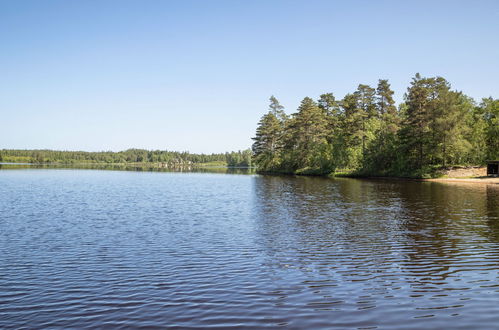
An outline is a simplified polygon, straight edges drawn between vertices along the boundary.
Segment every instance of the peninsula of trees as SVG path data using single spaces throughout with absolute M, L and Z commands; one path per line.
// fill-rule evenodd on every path
M 441 77 L 425 78 L 416 73 L 404 97 L 404 101 L 396 107 L 389 81 L 381 79 L 375 88 L 362 84 L 358 85 L 357 90 L 344 96 L 342 100 L 336 100 L 332 93 L 322 94 L 317 101 L 307 97 L 303 99 L 296 113 L 288 115 L 275 97 L 271 96 L 269 111 L 259 121 L 252 148 L 254 162 L 260 172 L 319 175 L 325 175 L 342 172 L 358 175 L 425 177 L 433 175 L 441 168 L 453 165 L 479 165 L 490 159 L 499 159 L 499 99 L 485 98 L 479 103 L 462 93 L 451 89 L 450 83 Z

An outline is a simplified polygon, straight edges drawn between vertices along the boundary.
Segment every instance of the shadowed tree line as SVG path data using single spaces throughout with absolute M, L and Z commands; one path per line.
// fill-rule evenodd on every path
M 396 106 L 388 80 L 380 79 L 376 88 L 361 83 L 356 90 L 338 101 L 332 93 L 321 94 L 318 101 L 306 96 L 295 113 L 288 115 L 284 112 L 284 108 L 273 95 L 270 99 L 269 110 L 258 123 L 252 149 L 254 162 L 260 172 L 274 172 L 296 174 L 323 175 L 342 171 L 362 175 L 410 176 L 417 177 L 434 175 L 439 168 L 454 165 L 481 165 L 488 159 L 499 159 L 499 100 L 487 98 L 478 103 L 461 92 L 452 90 L 450 83 L 441 77 L 425 78 L 416 73 L 404 96 L 404 102 Z

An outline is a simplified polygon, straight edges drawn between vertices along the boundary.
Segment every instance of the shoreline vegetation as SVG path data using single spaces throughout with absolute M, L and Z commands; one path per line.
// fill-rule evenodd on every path
M 486 177 L 484 166 L 487 160 L 499 159 L 499 99 L 483 98 L 479 103 L 459 91 L 451 90 L 451 84 L 441 77 L 424 78 L 416 73 L 405 93 L 403 102 L 396 106 L 388 80 L 380 79 L 376 88 L 360 83 L 356 91 L 349 93 L 338 101 L 332 93 L 322 94 L 316 101 L 309 97 L 303 99 L 296 113 L 289 115 L 285 113 L 284 108 L 274 96 L 270 97 L 269 110 L 258 123 L 252 148 L 243 151 L 208 154 L 154 150 L 132 149 L 116 152 L 106 151 L 98 152 L 6 149 L 0 150 L 0 163 L 24 163 L 44 165 L 115 166 L 153 169 L 224 168 L 248 168 L 262 174 L 365 178 L 394 178 L 438 181 L 485 182 L 499 183 L 498 179 Z
M 213 164 L 208 163 L 202 164 L 196 164 L 193 166 L 186 165 L 173 167 L 162 167 L 152 163 L 50 163 L 10 163 L 0 162 L 0 169 L 6 169 L 33 168 L 42 169 L 46 168 L 75 169 L 88 169 L 111 170 L 125 171 L 182 172 L 199 172 L 229 174 L 255 174 L 253 173 L 266 174 L 258 172 L 254 167 L 242 167 Z M 415 181 L 432 182 L 465 184 L 494 184 L 499 186 L 499 177 L 475 176 L 445 176 L 438 178 L 428 179 L 401 177 L 365 176 L 346 173 L 338 173 L 336 175 L 322 176 L 319 177 L 340 178 L 346 178 L 389 181 Z M 290 176 L 290 174 L 278 173 L 270 173 L 270 175 L 279 175 Z
M 158 150 L 130 149 L 124 151 L 114 152 L 109 151 L 101 152 L 69 151 L 43 150 L 4 149 L 0 151 L 0 162 L 9 163 L 23 163 L 43 165 L 106 165 L 121 166 L 148 167 L 169 169 L 183 167 L 217 167 L 252 168 L 252 154 L 251 150 L 213 154 L 196 154 L 185 152 L 162 151 Z
M 459 91 L 452 90 L 449 82 L 441 77 L 424 78 L 416 74 L 406 92 L 402 103 L 396 106 L 388 80 L 380 79 L 376 88 L 359 83 L 357 90 L 344 96 L 340 101 L 331 93 L 321 94 L 317 101 L 305 96 L 295 113 L 289 115 L 284 112 L 284 108 L 273 95 L 270 99 L 269 110 L 258 123 L 252 147 L 254 163 L 260 173 L 267 173 L 367 178 L 371 177 L 450 180 L 457 173 L 455 169 L 482 168 L 488 160 L 499 159 L 499 100 L 490 97 L 482 99 L 479 103 Z M 479 181 L 486 174 L 461 175 Z
M 33 166 L 37 168 L 70 168 L 93 169 L 127 170 L 152 171 L 177 171 L 181 172 L 194 170 L 201 171 L 227 173 L 254 173 L 274 175 L 294 175 L 287 173 L 267 173 L 259 171 L 254 167 L 244 165 L 240 166 L 234 165 L 230 167 L 226 161 L 213 161 L 201 163 L 182 164 L 176 163 L 172 163 L 169 167 L 162 163 L 146 162 L 124 162 L 120 163 L 88 162 L 16 162 L 11 160 L 19 160 L 18 158 L 4 157 L 3 161 L 0 157 L 0 168 L 15 168 L 24 167 L 29 168 Z M 440 171 L 441 175 L 436 178 L 426 179 L 414 177 L 376 176 L 360 174 L 353 171 L 345 171 L 327 175 L 307 175 L 310 176 L 316 176 L 336 178 L 352 178 L 382 180 L 408 180 L 438 182 L 465 183 L 486 183 L 499 184 L 499 178 L 486 176 L 486 167 L 470 166 L 472 167 L 458 166 Z M 24 153 L 37 152 L 37 150 L 23 150 Z M 8 151 L 8 149 L 4 149 L 3 152 Z M 296 175 L 305 175 L 303 174 L 293 174 Z

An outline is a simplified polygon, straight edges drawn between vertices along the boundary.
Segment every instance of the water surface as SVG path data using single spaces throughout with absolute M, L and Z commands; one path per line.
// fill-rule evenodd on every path
M 0 328 L 178 327 L 182 328 L 277 327 L 308 329 L 330 328 L 431 329 L 439 328 L 488 329 L 497 327 L 499 318 L 499 185 L 466 184 L 462 185 L 427 182 L 380 181 L 197 173 L 163 173 L 62 169 L 0 170 Z

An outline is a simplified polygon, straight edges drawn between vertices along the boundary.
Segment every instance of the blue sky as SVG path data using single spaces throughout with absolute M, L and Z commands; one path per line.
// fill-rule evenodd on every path
M 294 112 L 304 96 L 316 97 L 325 92 L 332 92 L 339 98 L 356 89 L 359 83 L 375 85 L 379 78 L 389 79 L 399 102 L 416 71 L 425 76 L 440 75 L 449 80 L 453 87 L 478 100 L 483 97 L 499 97 L 499 1 L 190 1 L 38 1 L 0 0 L 0 148 L 44 148 L 68 150 L 122 150 L 132 147 L 212 153 L 249 148 L 258 119 L 267 111 L 269 95 L 275 95 L 289 112 Z

